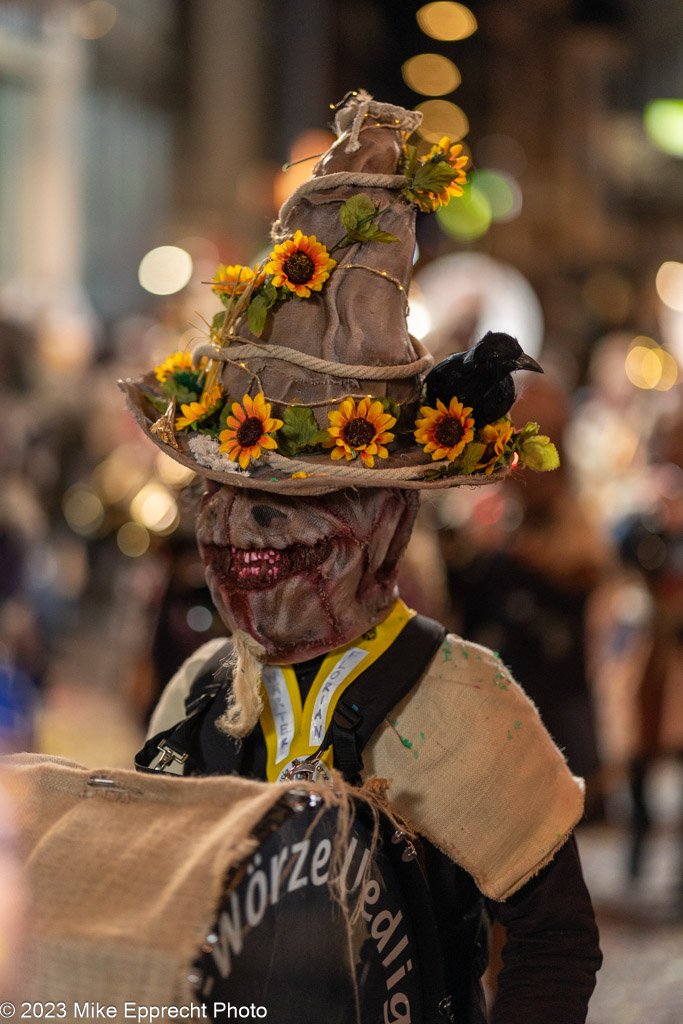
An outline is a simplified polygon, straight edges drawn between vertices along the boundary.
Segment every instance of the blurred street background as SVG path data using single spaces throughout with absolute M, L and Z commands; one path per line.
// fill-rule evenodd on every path
M 223 629 L 211 604 L 192 536 L 199 482 L 144 439 L 126 410 L 116 379 L 137 376 L 196 342 L 219 307 L 208 284 L 219 262 L 252 264 L 268 252 L 270 220 L 332 140 L 330 105 L 361 86 L 379 99 L 424 111 L 417 143 L 423 152 L 446 134 L 470 157 L 465 195 L 418 222 L 409 329 L 440 357 L 474 343 L 489 329 L 511 332 L 546 371 L 522 381 L 513 419 L 537 421 L 561 449 L 560 471 L 425 499 L 406 561 L 402 591 L 407 603 L 498 651 L 533 699 L 575 773 L 587 779 L 587 814 L 578 836 L 600 921 L 605 957 L 589 1024 L 681 1024 L 683 1001 L 683 10 L 676 0 L 475 0 L 467 4 L 364 0 L 0 0 L 0 740 L 3 751 L 32 749 L 72 758 L 90 767 L 130 766 L 162 687 L 187 654 Z

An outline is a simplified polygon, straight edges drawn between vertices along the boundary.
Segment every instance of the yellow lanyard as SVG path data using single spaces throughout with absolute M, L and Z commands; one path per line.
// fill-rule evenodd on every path
M 296 673 L 290 665 L 263 665 L 261 676 L 264 707 L 260 717 L 267 748 L 267 779 L 276 782 L 283 769 L 296 757 L 308 757 L 317 751 L 325 735 L 338 700 L 347 687 L 388 649 L 415 612 L 398 599 L 388 617 L 380 624 L 350 643 L 327 654 L 318 670 L 303 707 Z M 330 768 L 332 764 L 332 752 L 330 747 L 322 759 Z

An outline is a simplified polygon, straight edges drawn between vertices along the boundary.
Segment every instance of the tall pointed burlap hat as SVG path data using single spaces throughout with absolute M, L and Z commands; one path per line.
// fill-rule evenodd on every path
M 363 92 L 351 95 L 336 113 L 337 140 L 316 165 L 311 177 L 287 198 L 272 229 L 273 251 L 259 267 L 220 266 L 211 285 L 222 303 L 204 342 L 189 353 L 176 353 L 140 381 L 120 381 L 132 413 L 145 433 L 176 460 L 204 476 L 232 486 L 306 495 L 348 487 L 434 488 L 491 482 L 528 454 L 529 431 L 515 432 L 509 420 L 483 436 L 457 398 L 439 409 L 422 408 L 422 384 L 434 360 L 408 331 L 406 319 L 415 241 L 416 211 L 433 209 L 463 192 L 465 156 L 445 138 L 422 158 L 407 140 L 419 125 L 421 114 L 378 101 Z M 433 434 L 445 418 L 449 443 L 444 447 Z

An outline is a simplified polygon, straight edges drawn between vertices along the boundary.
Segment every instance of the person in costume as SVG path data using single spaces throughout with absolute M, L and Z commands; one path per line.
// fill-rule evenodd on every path
M 557 465 L 556 450 L 533 423 L 516 430 L 506 412 L 514 398 L 513 371 L 539 368 L 505 334 L 483 339 L 467 366 L 469 405 L 452 392 L 455 368 L 433 367 L 431 358 L 407 332 L 406 315 L 417 209 L 431 210 L 463 192 L 465 157 L 446 137 L 421 157 L 409 141 L 421 115 L 355 93 L 336 111 L 337 140 L 305 183 L 286 201 L 273 228 L 274 249 L 257 267 L 220 266 L 212 286 L 225 307 L 213 318 L 207 343 L 170 357 L 142 382 L 122 382 L 131 409 L 143 430 L 169 454 L 207 479 L 197 521 L 197 538 L 214 602 L 231 637 L 200 647 L 169 683 L 153 716 L 149 740 L 137 760 L 142 770 L 181 774 L 237 773 L 266 781 L 331 779 L 334 767 L 349 780 L 384 779 L 389 806 L 419 835 L 451 996 L 443 1018 L 469 1024 L 486 1020 L 478 981 L 487 961 L 476 926 L 482 906 L 506 926 L 508 938 L 492 1020 L 496 1024 L 581 1024 L 601 960 L 595 921 L 571 832 L 583 813 L 583 792 L 532 706 L 495 653 L 453 635 L 407 608 L 396 591 L 397 569 L 416 515 L 419 490 L 490 483 L 519 465 L 542 471 Z M 374 721 L 371 734 L 358 741 L 363 725 L 353 718 Z

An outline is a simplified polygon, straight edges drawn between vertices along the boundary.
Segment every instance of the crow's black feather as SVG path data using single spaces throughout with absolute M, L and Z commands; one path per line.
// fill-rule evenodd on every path
M 475 425 L 480 427 L 493 422 L 506 414 L 515 400 L 516 395 L 512 372 L 522 369 L 543 372 L 538 363 L 524 353 L 516 339 L 507 334 L 488 332 L 477 344 L 467 351 L 453 354 L 439 363 L 430 371 L 425 380 L 425 395 L 427 404 L 434 408 L 439 398 L 447 407 L 454 396 L 467 407 L 471 407 Z

